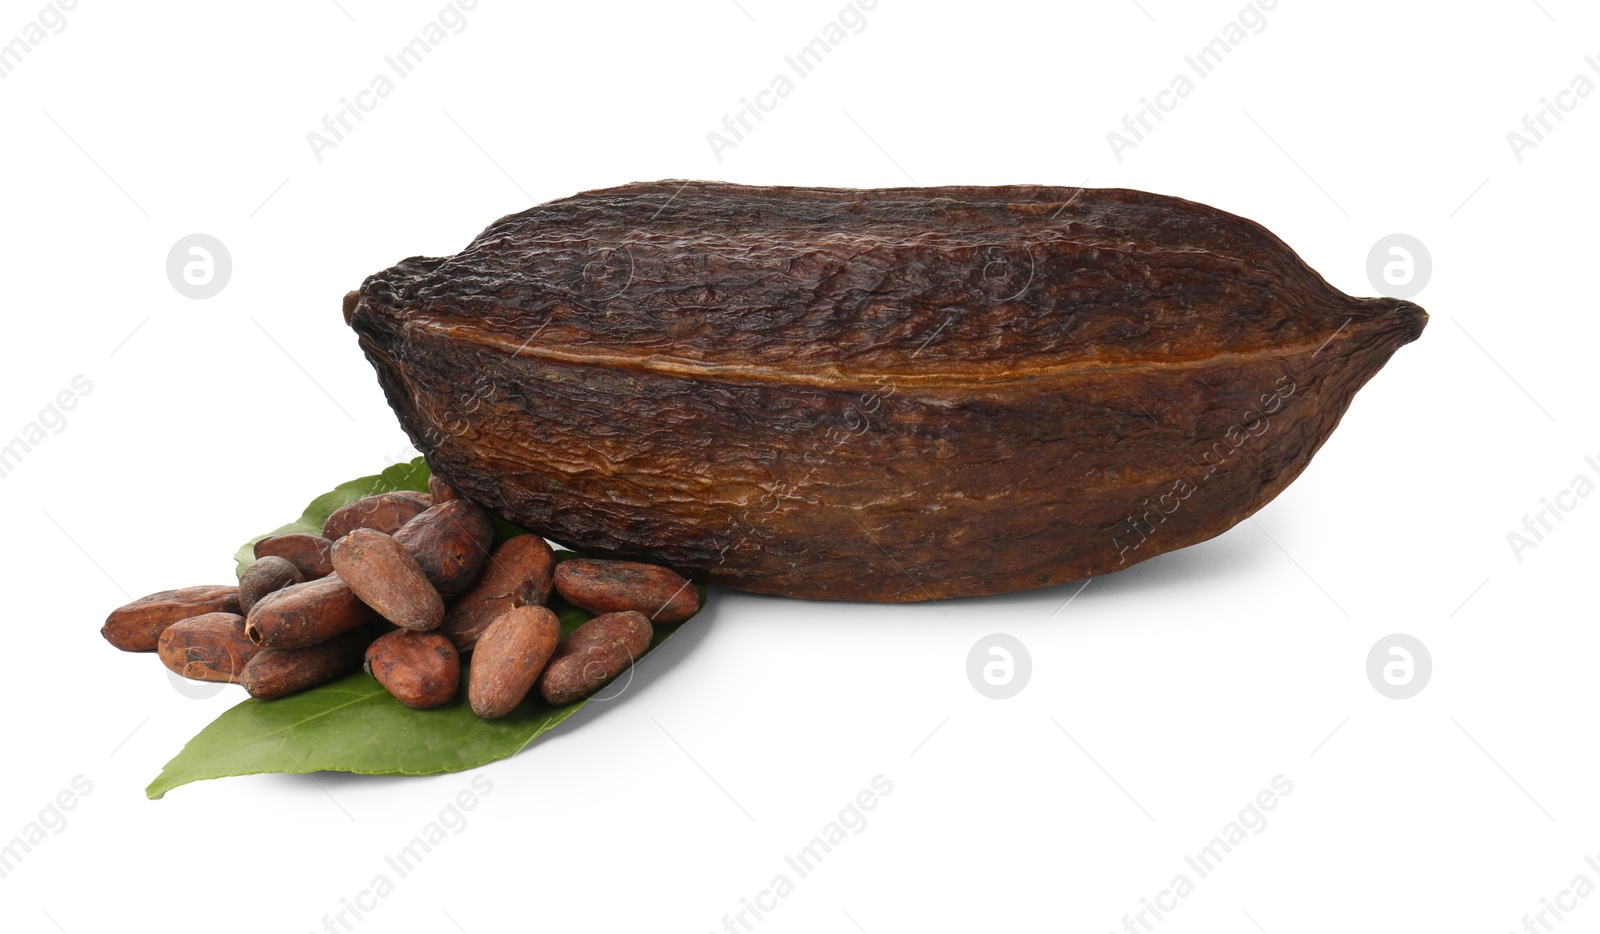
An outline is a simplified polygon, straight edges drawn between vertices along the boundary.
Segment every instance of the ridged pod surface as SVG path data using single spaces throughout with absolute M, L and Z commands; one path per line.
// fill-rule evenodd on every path
M 588 192 L 499 219 L 455 257 L 405 259 L 347 295 L 344 312 L 403 426 L 437 475 L 465 496 L 544 536 L 594 556 L 651 560 L 704 582 L 795 597 L 909 601 L 1034 588 L 1112 571 L 1219 534 L 1256 511 L 1296 477 L 1337 424 L 1357 390 L 1427 322 L 1410 301 L 1347 297 L 1259 224 L 1183 199 L 1129 190 L 1010 186 L 852 190 L 666 181 Z

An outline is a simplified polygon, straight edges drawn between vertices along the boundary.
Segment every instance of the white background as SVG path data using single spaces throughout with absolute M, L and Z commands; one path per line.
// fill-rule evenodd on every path
M 1513 0 L 1458 9 L 1431 3 L 1283 1 L 1145 140 L 1116 158 L 1105 137 L 1240 13 L 1238 0 L 962 5 L 885 0 L 745 140 L 716 159 L 705 137 L 840 13 L 838 0 L 536 5 L 486 0 L 340 144 L 315 159 L 305 137 L 439 13 L 439 1 L 314 0 L 268 6 L 87 1 L 0 82 L 4 334 L 0 440 L 19 432 L 81 373 L 93 388 L 1 483 L 7 627 L 0 843 L 19 832 L 78 775 L 93 783 L 68 820 L 0 881 L 7 932 L 121 930 L 136 916 L 252 933 L 318 930 L 478 774 L 493 783 L 469 820 L 354 927 L 364 931 L 717 930 L 878 774 L 894 783 L 868 820 L 754 927 L 757 931 L 1114 930 L 1158 892 L 1278 774 L 1294 784 L 1267 821 L 1153 928 L 1160 931 L 1510 931 L 1582 875 L 1600 884 L 1600 801 L 1594 792 L 1595 563 L 1600 496 L 1584 497 L 1536 547 L 1514 555 L 1506 536 L 1600 461 L 1595 415 L 1594 173 L 1600 94 L 1585 99 L 1519 162 L 1505 136 L 1600 56 L 1600 15 L 1577 0 Z M 405 256 L 455 253 L 495 217 L 584 189 L 668 177 L 843 186 L 1029 183 L 1135 187 L 1200 200 L 1263 222 L 1344 291 L 1368 296 L 1367 251 L 1385 234 L 1411 233 L 1432 252 L 1428 330 L 1370 383 L 1305 475 L 1259 515 L 1217 539 L 1094 581 L 1012 596 L 899 606 L 816 604 L 727 593 L 650 661 L 621 700 L 593 705 L 522 754 L 473 772 L 416 779 L 263 775 L 187 785 L 152 803 L 142 789 L 189 737 L 242 696 L 236 687 L 197 701 L 172 688 L 155 658 L 115 653 L 97 634 L 107 610 L 154 589 L 229 579 L 236 545 L 297 515 L 310 496 L 412 454 L 339 312 L 342 293 Z M 1412 633 L 1432 650 L 1433 680 L 1409 701 L 1381 697 L 1364 674 L 1368 649 L 1393 632 Z M 994 631 L 1017 636 L 1032 654 L 1032 679 L 1014 699 L 988 700 L 967 683 L 967 650 Z M 181 297 L 164 272 L 171 245 L 196 231 L 219 237 L 233 255 L 232 281 L 213 299 Z M 39 0 L 3 2 L 0 42 L 21 34 Z M 1555 930 L 1594 930 L 1600 898 L 1582 898 Z

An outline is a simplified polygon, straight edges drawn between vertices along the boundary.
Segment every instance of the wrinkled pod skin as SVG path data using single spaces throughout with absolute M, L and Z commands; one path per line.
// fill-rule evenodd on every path
M 1423 329 L 1427 315 L 1412 302 L 1344 296 L 1261 225 L 1191 201 L 1129 190 L 1024 186 L 851 190 L 665 181 L 583 193 L 500 219 L 453 258 L 412 258 L 369 278 L 345 300 L 345 314 L 403 426 L 436 474 L 458 492 L 540 535 L 591 555 L 662 563 L 698 581 L 795 597 L 911 601 L 1039 587 L 1108 572 L 1216 536 L 1261 508 L 1302 472 L 1368 378 Z

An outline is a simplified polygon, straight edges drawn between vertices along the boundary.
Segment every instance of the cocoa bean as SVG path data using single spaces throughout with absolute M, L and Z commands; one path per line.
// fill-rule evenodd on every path
M 168 627 L 160 636 L 157 652 L 166 667 L 183 677 L 200 681 L 236 683 L 249 660 L 261 650 L 245 635 L 245 618 L 237 613 L 211 612 L 181 620 Z
M 357 528 L 371 528 L 391 535 L 409 521 L 432 505 L 428 494 L 414 491 L 398 490 L 365 497 L 340 507 L 330 514 L 323 527 L 323 537 L 335 541 Z
M 569 603 L 595 613 L 605 613 L 630 610 L 640 612 L 654 624 L 677 623 L 689 618 L 699 609 L 699 594 L 689 581 L 669 569 L 644 563 L 595 559 L 573 559 L 558 564 L 554 577 L 555 587 Z
M 263 596 L 294 584 L 303 582 L 306 578 L 293 563 L 282 557 L 270 555 L 258 559 L 251 564 L 240 578 L 240 613 L 246 615 Z
M 458 689 L 460 674 L 460 657 L 449 639 L 438 633 L 397 630 L 375 639 L 365 650 L 365 668 L 389 693 L 402 703 L 417 709 L 428 709 L 441 706 L 453 699 Z
M 501 616 L 486 629 L 475 646 L 470 664 L 469 700 L 474 713 L 486 719 L 495 719 L 509 714 L 528 694 L 557 645 L 560 637 L 560 623 L 554 613 L 543 607 L 526 606 L 513 609 Z
M 155 651 L 158 647 L 160 636 L 167 627 L 183 619 L 211 612 L 239 613 L 239 587 L 223 585 L 203 585 L 158 592 L 142 597 L 112 611 L 103 624 L 101 634 L 112 645 L 124 651 Z
M 430 475 L 428 483 L 432 504 L 437 505 L 460 498 L 458 492 L 450 485 L 435 475 Z
M 564 706 L 596 691 L 627 669 L 649 646 L 653 633 L 652 625 L 643 614 L 631 611 L 601 614 L 580 626 L 561 641 L 539 679 L 540 694 L 551 706 Z
M 548 543 L 536 535 L 519 535 L 507 540 L 492 552 L 477 582 L 448 608 L 440 632 L 450 638 L 458 650 L 470 652 L 485 628 L 501 615 L 517 606 L 546 604 L 552 590 L 555 556 Z
M 331 553 L 332 542 L 321 536 L 304 533 L 288 533 L 263 539 L 255 544 L 253 549 L 256 559 L 272 556 L 283 558 L 295 566 L 306 580 L 324 577 L 332 572 Z
M 519 605 L 509 597 L 500 597 L 475 600 L 464 596 L 459 598 L 447 609 L 444 621 L 438 631 L 450 640 L 462 654 L 471 652 L 484 631 L 498 618 Z
M 294 585 L 267 595 L 257 602 L 247 617 L 246 632 L 251 640 L 264 647 L 288 649 L 299 648 L 319 643 L 371 621 L 377 614 L 357 597 L 347 583 L 335 573 L 326 577 Z
M 457 499 L 427 509 L 405 524 L 393 537 L 408 549 L 441 595 L 451 597 L 464 591 L 472 585 L 486 560 L 495 535 L 493 522 L 483 510 L 467 500 Z
M 360 668 L 366 647 L 371 640 L 371 634 L 363 627 L 350 630 L 318 644 L 293 649 L 265 648 L 258 652 L 245 666 L 239 682 L 252 697 L 269 701 L 319 685 Z
M 385 619 L 405 629 L 419 631 L 436 629 L 444 617 L 444 603 L 411 553 L 391 536 L 372 528 L 356 528 L 337 540 L 333 549 L 333 561 L 336 572 L 358 598 Z

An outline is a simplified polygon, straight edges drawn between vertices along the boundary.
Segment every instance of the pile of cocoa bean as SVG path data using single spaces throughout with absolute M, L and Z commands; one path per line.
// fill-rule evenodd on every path
M 622 673 L 650 645 L 655 626 L 680 623 L 699 610 L 699 595 L 691 582 L 667 568 L 638 562 L 575 558 L 560 562 L 546 540 L 534 534 L 515 535 L 495 546 L 496 528 L 488 513 L 434 477 L 427 493 L 398 490 L 358 499 L 332 512 L 319 535 L 295 532 L 261 539 L 237 586 L 199 586 L 151 594 L 112 611 L 101 632 L 112 645 L 125 651 L 156 652 L 167 668 L 188 679 L 241 684 L 253 698 L 272 700 L 317 686 L 363 667 L 397 700 L 416 709 L 436 708 L 452 702 L 459 690 L 463 663 L 468 665 L 468 700 L 475 714 L 490 719 L 506 716 L 534 690 L 547 705 L 563 706 L 593 693 Z M 562 638 L 559 618 L 547 605 L 553 593 L 596 616 Z

